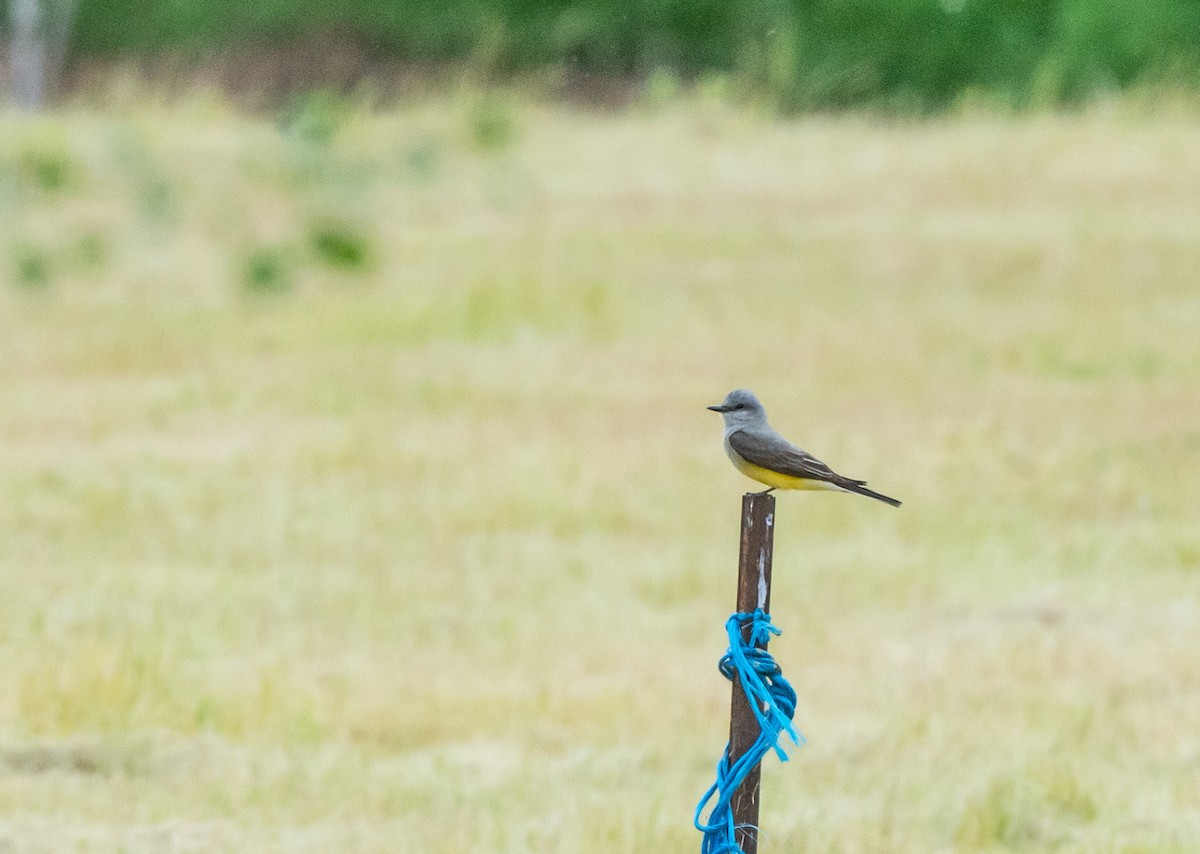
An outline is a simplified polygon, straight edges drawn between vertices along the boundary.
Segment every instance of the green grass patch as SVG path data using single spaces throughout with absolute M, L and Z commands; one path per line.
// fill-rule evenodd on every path
M 787 851 L 1200 851 L 1194 720 L 1199 720 L 1199 427 L 1200 138 L 1187 111 L 1140 114 L 1121 101 L 1100 112 L 1004 119 L 982 112 L 914 124 L 846 116 L 787 121 L 682 88 L 626 114 L 555 108 L 510 91 L 499 101 L 513 131 L 498 148 L 478 144 L 471 131 L 476 92 L 376 109 L 337 101 L 334 132 L 201 101 L 126 103 L 120 116 L 83 106 L 41 117 L 0 111 L 0 221 L 8 230 L 0 319 L 0 834 L 15 850 L 380 851 L 592 852 L 685 850 L 700 843 L 691 816 L 728 734 L 729 686 L 715 671 L 733 598 L 739 495 L 751 486 L 724 459 L 718 417 L 704 408 L 738 385 L 756 388 L 779 429 L 837 468 L 905 501 L 899 511 L 842 494 L 781 494 L 776 519 L 773 653 L 798 691 L 806 747 L 764 768 L 763 843 Z M 69 178 L 49 190 L 21 166 L 20 151 L 42 138 L 69 163 Z M 167 186 L 166 214 L 153 214 L 147 191 Z

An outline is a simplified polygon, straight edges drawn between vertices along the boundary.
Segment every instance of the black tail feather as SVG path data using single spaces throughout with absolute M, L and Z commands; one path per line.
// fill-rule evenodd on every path
M 902 502 L 898 500 L 874 491 L 865 486 L 865 481 L 860 481 L 852 480 L 848 478 L 837 484 L 848 491 L 875 499 L 883 502 L 895 507 L 901 506 Z

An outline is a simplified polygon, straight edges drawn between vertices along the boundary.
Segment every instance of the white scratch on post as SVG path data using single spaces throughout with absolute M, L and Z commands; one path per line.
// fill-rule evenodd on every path
M 766 575 L 766 548 L 760 550 L 758 561 L 758 608 L 764 610 L 766 609 L 769 590 Z M 773 525 L 773 513 L 768 513 L 765 518 L 765 523 L 768 530 L 767 538 L 770 539 L 770 531 Z
M 765 550 L 761 550 L 759 555 L 758 566 L 759 573 L 758 580 L 758 601 L 757 608 L 765 610 L 766 606 L 768 591 L 765 568 L 765 561 L 766 555 Z

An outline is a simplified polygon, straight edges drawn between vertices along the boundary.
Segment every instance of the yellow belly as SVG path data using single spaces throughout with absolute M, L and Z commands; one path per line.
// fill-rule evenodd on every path
M 726 445 L 727 454 L 737 469 L 746 476 L 767 486 L 778 489 L 797 490 L 823 490 L 844 491 L 829 482 L 797 477 L 781 473 L 759 466 L 744 459 Z

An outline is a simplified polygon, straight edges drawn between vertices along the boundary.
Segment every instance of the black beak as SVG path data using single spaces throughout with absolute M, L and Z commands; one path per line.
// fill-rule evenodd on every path
M 706 407 L 707 409 L 715 412 L 722 413 L 726 412 L 728 410 L 722 405 L 714 405 Z

